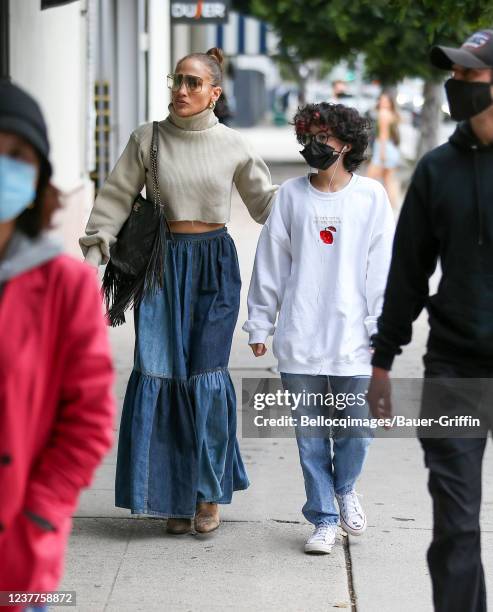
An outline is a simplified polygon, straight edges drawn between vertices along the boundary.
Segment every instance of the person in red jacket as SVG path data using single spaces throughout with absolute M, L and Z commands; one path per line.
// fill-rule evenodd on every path
M 114 399 L 112 391 L 113 369 L 97 279 L 89 266 L 63 254 L 60 247 L 44 230 L 49 227 L 51 215 L 58 205 L 58 193 L 50 183 L 51 173 L 46 125 L 37 103 L 25 92 L 8 81 L 1 81 L 0 86 L 0 489 L 0 591 L 50 592 L 57 589 L 62 575 L 64 554 L 80 490 L 91 483 L 94 471 L 113 442 Z M 14 610 L 24 609 L 27 605 L 20 601 Z

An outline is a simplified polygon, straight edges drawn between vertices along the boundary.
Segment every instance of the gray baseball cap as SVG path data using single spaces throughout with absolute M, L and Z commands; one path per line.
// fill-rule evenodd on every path
M 453 64 L 468 68 L 484 69 L 493 68 L 493 30 L 489 29 L 485 29 L 476 32 L 467 39 L 460 48 L 456 48 L 441 46 L 436 46 L 432 48 L 430 55 L 430 62 L 437 68 L 445 70 L 452 70 Z

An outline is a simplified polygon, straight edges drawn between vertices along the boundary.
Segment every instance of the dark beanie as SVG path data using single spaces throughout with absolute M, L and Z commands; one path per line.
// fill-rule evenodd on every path
M 0 80 L 0 131 L 10 132 L 22 137 L 34 147 L 49 165 L 49 154 L 50 150 L 47 131 L 47 127 L 40 108 L 36 101 L 22 89 L 7 80 Z

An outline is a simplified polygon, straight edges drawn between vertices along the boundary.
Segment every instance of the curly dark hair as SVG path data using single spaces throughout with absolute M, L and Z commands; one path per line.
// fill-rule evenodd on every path
M 311 126 L 329 127 L 336 138 L 347 144 L 351 143 L 352 147 L 342 160 L 347 171 L 355 171 L 366 158 L 365 153 L 368 145 L 371 122 L 366 118 L 361 116 L 356 109 L 340 104 L 322 102 L 318 104 L 308 104 L 299 107 L 292 124 L 295 126 L 296 136 L 299 143 L 303 144 L 301 139 L 302 135 L 310 131 Z

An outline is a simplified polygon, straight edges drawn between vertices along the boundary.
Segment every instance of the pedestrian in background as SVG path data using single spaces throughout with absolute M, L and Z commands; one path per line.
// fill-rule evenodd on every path
M 236 397 L 228 366 L 233 334 L 239 311 L 241 281 L 236 246 L 225 225 L 230 219 L 232 187 L 236 186 L 253 219 L 263 224 L 269 215 L 276 188 L 271 183 L 269 169 L 237 132 L 218 122 L 213 110 L 222 92 L 222 52 L 215 47 L 206 53 L 194 53 L 180 60 L 168 82 L 173 94 L 168 117 L 159 123 L 159 188 L 173 238 L 166 241 L 164 289 L 143 299 L 134 312 L 136 335 L 135 360 L 125 397 L 119 437 L 116 479 L 116 505 L 138 513 L 168 518 L 167 531 L 173 534 L 185 534 L 191 530 L 193 517 L 196 532 L 211 532 L 220 525 L 218 504 L 231 504 L 233 492 L 249 486 L 236 435 Z M 153 193 L 149 154 L 153 125 L 148 123 L 133 131 L 127 146 L 97 197 L 81 245 L 88 261 L 96 265 L 108 262 L 110 246 L 116 242 L 119 230 L 129 215 L 135 198 L 145 185 L 148 194 Z
M 326 428 L 301 426 L 301 417 L 336 416 L 341 419 L 369 417 L 365 396 L 370 374 L 370 336 L 375 332 L 390 261 L 394 221 L 386 192 L 378 182 L 356 174 L 368 144 L 368 123 L 356 110 L 340 104 L 320 103 L 300 107 L 295 117 L 296 138 L 304 147 L 301 155 L 317 173 L 288 180 L 281 186 L 272 211 L 260 235 L 248 297 L 249 318 L 242 328 L 249 333 L 249 342 L 256 357 L 266 354 L 266 338 L 273 333 L 273 348 L 284 389 L 292 393 L 347 395 L 359 396 L 358 403 L 350 403 L 329 414 L 325 405 L 314 406 L 302 401 L 293 415 L 297 418 L 296 435 L 307 497 L 302 514 L 316 527 L 305 544 L 305 553 L 329 553 L 334 545 L 339 521 L 346 533 L 358 536 L 366 531 L 367 519 L 355 490 L 355 483 L 362 471 L 371 438 L 369 429 L 354 427 L 334 427 L 333 448 Z
M 471 414 L 480 418 L 481 399 L 474 395 L 483 388 L 481 379 L 493 378 L 493 209 L 491 205 L 493 194 L 493 30 L 483 30 L 472 35 L 460 48 L 434 47 L 431 53 L 431 62 L 436 67 L 453 73 L 445 85 L 451 117 L 460 122 L 448 142 L 427 153 L 417 165 L 399 217 L 383 310 L 374 340 L 373 375 L 368 396 L 373 416 L 388 419 L 392 414 L 389 374 L 394 358 L 411 339 L 413 322 L 425 306 L 429 313 L 430 331 L 424 363 L 425 381 L 421 410 L 422 418 Z M 421 429 L 420 439 L 429 473 L 429 490 L 433 500 L 433 539 L 427 555 L 433 586 L 434 607 L 437 612 L 485 612 L 487 608 L 485 586 L 480 547 L 481 472 L 486 440 L 485 434 L 464 432 L 464 437 L 429 436 Z M 430 297 L 428 283 L 440 258 L 442 277 L 436 294 Z M 463 393 L 452 379 L 479 379 L 470 387 L 475 393 Z M 441 392 L 440 400 L 430 392 L 435 388 Z M 429 386 L 426 379 L 434 379 Z
M 343 103 L 344 99 L 350 97 L 347 91 L 347 87 L 346 82 L 340 79 L 332 81 L 332 95 L 328 102 L 336 104 Z
M 0 338 L 0 488 L 2 499 L 0 506 L 0 591 L 50 592 L 56 589 L 62 576 L 64 555 L 80 490 L 90 484 L 95 469 L 111 445 L 114 404 L 111 390 L 113 373 L 99 290 L 90 267 L 61 253 L 61 247 L 46 234 L 52 213 L 59 207 L 58 192 L 50 183 L 51 169 L 46 125 L 38 105 L 26 92 L 9 82 L 3 80 L 0 84 Z
M 380 94 L 376 107 L 377 113 L 375 125 L 375 135 L 371 160 L 367 172 L 367 176 L 374 179 L 382 180 L 389 197 L 393 209 L 397 208 L 399 200 L 399 185 L 395 172 L 400 163 L 400 154 L 399 147 L 400 141 L 399 128 L 400 118 L 394 97 L 389 92 L 385 91 Z

